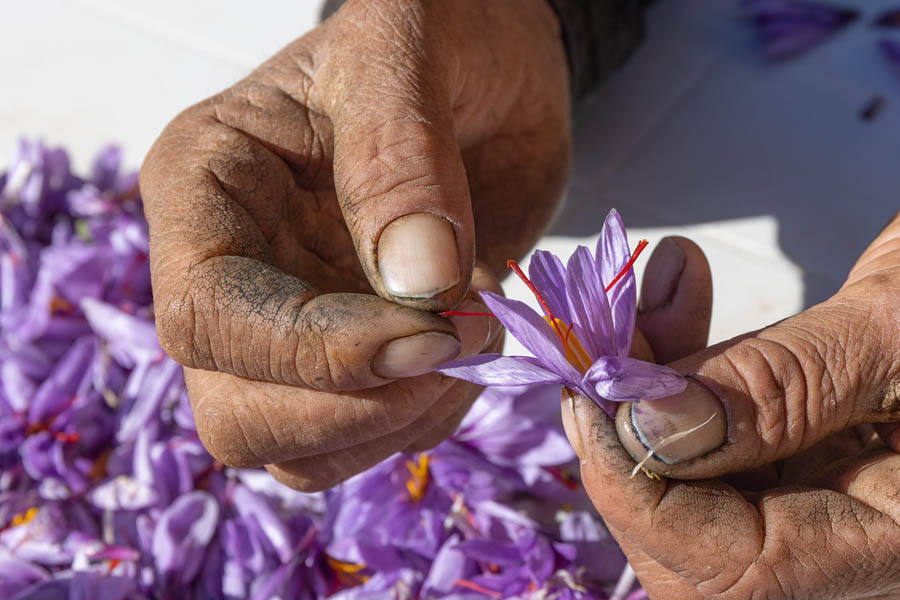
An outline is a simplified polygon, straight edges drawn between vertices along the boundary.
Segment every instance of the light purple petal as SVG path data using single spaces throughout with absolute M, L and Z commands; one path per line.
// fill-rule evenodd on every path
M 618 274 L 628 261 L 630 257 L 630 252 L 624 223 L 618 211 L 612 209 L 605 219 L 596 248 L 596 258 L 604 285 L 608 285 L 611 280 Z
M 110 351 L 120 364 L 130 368 L 137 362 L 155 360 L 163 356 L 154 324 L 150 321 L 133 316 L 109 304 L 93 298 L 85 298 L 81 303 L 81 307 L 88 322 L 95 333 L 109 344 Z
M 12 598 L 15 594 L 36 584 L 50 579 L 50 574 L 42 568 L 32 563 L 17 558 L 13 556 L 5 556 L 0 559 L 0 598 Z
M 468 574 L 467 568 L 470 564 L 464 553 L 459 550 L 457 546 L 460 541 L 460 535 L 452 535 L 444 544 L 436 555 L 423 585 L 423 597 L 438 597 L 451 593 L 455 587 L 454 582 L 460 579 L 464 579 Z
M 741 8 L 745 15 L 752 20 L 764 54 L 769 60 L 779 60 L 799 54 L 811 48 L 857 18 L 859 14 L 857 10 L 810 2 L 790 0 L 742 0 Z
M 593 387 L 600 396 L 608 400 L 621 402 L 658 399 L 682 392 L 686 386 L 686 381 L 683 376 L 670 368 L 626 357 L 603 357 L 594 363 L 585 375 L 583 385 L 587 387 Z
M 262 496 L 241 485 L 235 487 L 233 496 L 234 504 L 239 514 L 247 518 L 255 519 L 283 563 L 289 561 L 294 554 L 294 549 L 296 541 L 284 522 L 273 509 L 269 501 Z
M 576 382 L 580 380 L 579 372 L 567 361 L 561 348 L 561 342 L 546 320 L 524 303 L 506 298 L 490 292 L 482 292 L 481 296 L 488 308 L 517 340 L 536 357 L 540 364 L 548 370 L 560 375 L 564 381 Z
M 190 582 L 202 566 L 207 547 L 216 531 L 219 515 L 219 508 L 214 498 L 208 493 L 196 491 L 180 497 L 161 515 L 153 535 L 152 548 L 157 570 L 167 579 L 184 584 Z
M 506 386 L 551 383 L 559 383 L 563 381 L 562 377 L 543 368 L 527 357 L 507 356 L 496 354 L 481 354 L 438 366 L 435 370 L 446 375 L 481 385 L 498 386 Z
M 630 351 L 634 332 L 636 315 L 636 280 L 633 269 L 629 270 L 611 289 L 608 294 L 618 355 L 627 356 Z M 597 246 L 596 259 L 600 266 L 602 280 L 607 287 L 629 261 L 631 252 L 628 242 L 625 227 L 621 217 L 614 208 L 606 218 Z
M 566 292 L 574 326 L 573 331 L 580 341 L 592 361 L 604 356 L 617 354 L 617 350 L 609 304 L 598 267 L 589 249 L 584 246 L 579 246 L 569 259 L 566 272 L 567 284 Z
M 556 317 L 568 323 L 572 321 L 565 292 L 566 287 L 565 278 L 565 269 L 561 260 L 555 255 L 550 252 L 542 250 L 536 250 L 531 257 L 529 265 L 529 277 L 544 299 L 550 309 Z
M 519 548 L 514 542 L 501 540 L 483 539 L 472 539 L 463 542 L 456 546 L 462 553 L 473 560 L 496 564 L 500 566 L 518 566 L 522 564 L 523 557 Z

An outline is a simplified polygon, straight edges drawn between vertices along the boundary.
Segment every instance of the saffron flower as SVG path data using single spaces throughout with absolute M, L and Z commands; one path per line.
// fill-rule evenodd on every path
M 661 398 L 683 391 L 687 384 L 682 376 L 670 368 L 630 358 L 636 315 L 636 282 L 632 268 L 634 261 L 647 242 L 642 242 L 631 256 L 623 222 L 617 211 L 612 210 L 605 220 L 594 256 L 586 246 L 579 246 L 564 267 L 560 259 L 550 252 L 537 250 L 530 261 L 528 278 L 512 260 L 509 265 L 528 285 L 537 298 L 543 313 L 539 314 L 524 303 L 484 291 L 480 296 L 496 318 L 532 353 L 533 357 L 484 354 L 441 365 L 436 370 L 444 374 L 486 386 L 500 386 L 560 383 L 591 399 L 612 418 L 616 402 Z
M 765 57 L 770 60 L 780 60 L 792 57 L 807 51 L 857 18 L 858 14 L 857 10 L 825 4 L 792 0 L 743 0 L 740 4 L 743 13 L 752 21 Z

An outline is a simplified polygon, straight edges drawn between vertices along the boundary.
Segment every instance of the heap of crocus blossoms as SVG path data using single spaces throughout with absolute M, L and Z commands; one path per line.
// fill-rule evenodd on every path
M 284 488 L 263 471 L 226 468 L 212 459 L 199 442 L 179 367 L 163 353 L 156 338 L 147 258 L 149 238 L 134 174 L 120 171 L 121 153 L 111 146 L 98 154 L 88 178 L 74 176 L 66 152 L 23 140 L 0 180 L 0 598 L 262 598 L 544 598 L 577 599 L 641 596 L 630 589 L 626 562 L 579 490 L 574 455 L 555 420 L 559 393 L 551 387 L 493 388 L 483 395 L 452 438 L 426 454 L 397 455 L 329 492 L 308 495 Z

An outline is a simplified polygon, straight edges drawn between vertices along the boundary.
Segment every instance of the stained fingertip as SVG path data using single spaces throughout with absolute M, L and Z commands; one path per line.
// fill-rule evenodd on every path
M 613 422 L 606 413 L 589 399 L 573 393 L 570 398 L 572 417 L 582 453 L 581 469 L 584 485 L 593 502 L 604 518 L 618 520 L 621 525 L 636 517 L 636 512 L 653 505 L 665 488 L 665 481 L 647 477 L 641 473 L 632 478 L 636 463 L 621 445 Z
M 702 250 L 691 240 L 681 237 L 666 237 L 659 243 L 651 256 L 643 275 L 637 325 L 646 337 L 660 363 L 665 364 L 703 349 L 707 346 L 712 306 L 712 279 L 707 259 Z

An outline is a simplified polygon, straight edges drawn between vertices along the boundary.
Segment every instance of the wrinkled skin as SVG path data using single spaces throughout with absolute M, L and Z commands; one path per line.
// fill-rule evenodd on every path
M 732 391 L 744 388 L 726 374 L 739 372 L 741 382 L 751 390 L 770 390 L 770 394 L 721 396 L 732 421 L 728 442 L 719 449 L 684 465 L 660 465 L 660 469 L 690 469 L 691 480 L 653 480 L 641 473 L 629 478 L 636 461 L 621 444 L 615 424 L 588 400 L 563 393 L 562 407 L 567 433 L 580 456 L 584 485 L 651 598 L 797 598 L 838 599 L 900 598 L 900 429 L 890 419 L 896 369 L 896 316 L 900 278 L 895 256 L 900 246 L 899 220 L 888 227 L 860 259 L 840 292 L 827 302 L 762 331 L 705 350 L 711 303 L 709 271 L 701 251 L 685 239 L 676 239 L 686 255 L 685 266 L 670 298 L 658 308 L 642 313 L 638 320 L 648 343 L 633 353 L 651 361 L 656 348 L 681 372 L 722 373 L 714 385 L 731 384 Z M 775 427 L 732 427 L 749 406 L 762 424 L 777 422 Z M 619 411 L 619 434 L 629 435 L 627 409 Z M 779 351 L 754 350 L 765 341 L 780 341 Z M 734 445 L 759 449 L 734 459 Z M 801 388 L 772 381 L 807 381 Z M 642 294 L 650 294 L 655 282 L 645 280 Z M 773 420 L 770 411 L 783 409 Z
M 410 377 L 382 377 L 372 367 L 373 356 L 390 340 L 425 332 L 442 332 L 460 340 L 461 356 L 500 348 L 502 328 L 485 317 L 444 319 L 433 312 L 456 308 L 483 312 L 474 292 L 487 289 L 500 292 L 496 279 L 507 259 L 520 257 L 536 240 L 556 209 L 569 169 L 571 145 L 567 69 L 557 20 L 543 0 L 446 1 L 351 0 L 330 19 L 294 42 L 229 89 L 184 111 L 169 124 L 145 159 L 140 181 L 151 231 L 151 263 L 158 331 L 165 350 L 184 366 L 198 431 L 208 451 L 225 464 L 246 467 L 264 465 L 281 482 L 302 490 L 325 489 L 401 450 L 432 447 L 454 430 L 480 388 L 432 373 Z M 429 298 L 392 297 L 378 268 L 378 239 L 385 227 L 399 216 L 430 212 L 451 222 L 458 247 L 459 283 Z

